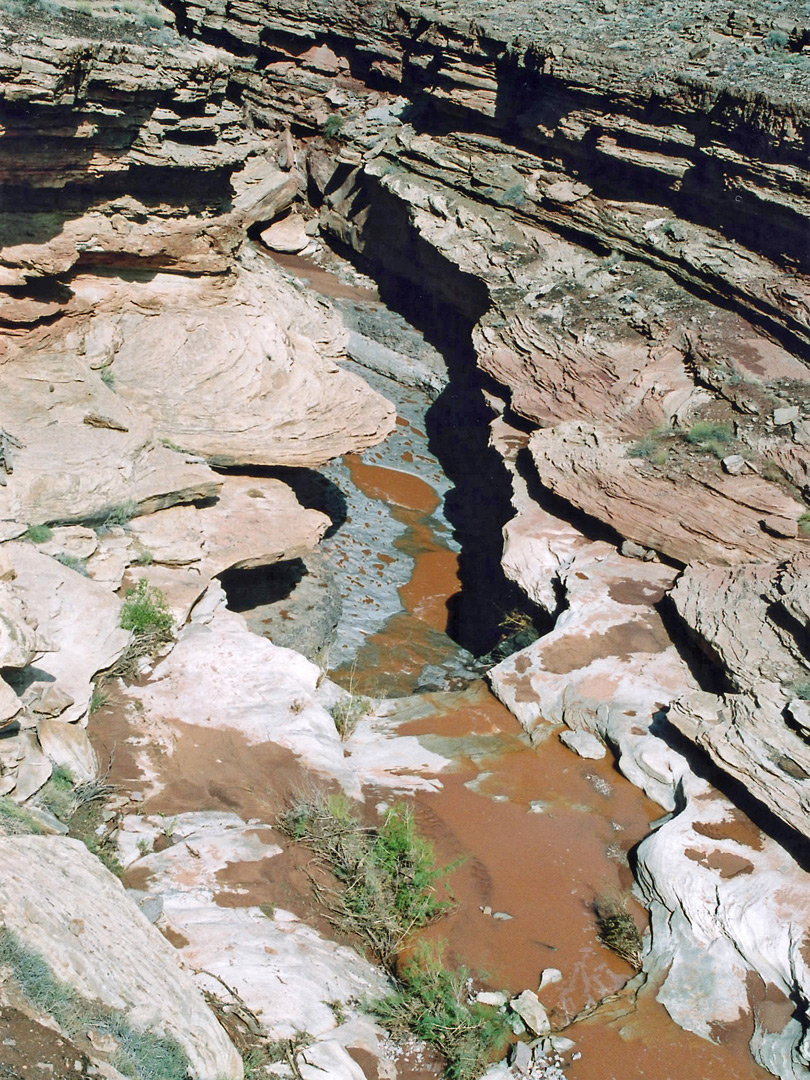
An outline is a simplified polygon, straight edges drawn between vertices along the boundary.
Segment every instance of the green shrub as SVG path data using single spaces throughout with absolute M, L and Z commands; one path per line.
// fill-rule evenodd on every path
M 25 534 L 25 538 L 37 544 L 45 543 L 51 539 L 53 535 L 52 529 L 48 526 L 43 524 L 29 526 Z
M 664 443 L 672 433 L 670 429 L 665 427 L 658 427 L 648 432 L 632 444 L 627 451 L 627 457 L 646 460 L 656 465 L 663 465 L 667 458 L 668 449 Z
M 44 833 L 44 829 L 37 819 L 25 809 L 6 797 L 0 797 L 0 835 L 36 835 Z
M 130 500 L 111 509 L 104 520 L 103 527 L 108 528 L 114 526 L 126 526 L 131 519 L 137 515 L 138 511 L 138 505 L 134 500 Z
M 343 888 L 331 896 L 332 906 L 331 920 L 338 926 L 363 938 L 383 965 L 393 972 L 398 954 L 410 933 L 435 919 L 451 907 L 451 903 L 437 895 L 437 884 L 446 877 L 449 868 L 436 869 L 432 847 L 417 833 L 410 808 L 399 803 L 387 811 L 382 824 L 377 828 L 365 827 L 351 812 L 344 797 L 301 801 L 278 818 L 279 827 L 295 840 L 306 843 L 329 868 Z
M 519 207 L 526 202 L 526 195 L 523 183 L 515 183 L 504 190 L 501 195 L 499 201 L 502 204 Z
M 99 376 L 104 385 L 112 390 L 115 384 L 114 375 L 111 366 L 108 365 L 102 368 L 99 372 Z
M 349 738 L 360 720 L 368 713 L 371 703 L 367 697 L 350 694 L 347 698 L 341 699 L 330 710 L 337 732 L 342 740 Z
M 694 424 L 684 435 L 687 442 L 703 451 L 712 453 L 717 457 L 723 457 L 726 453 L 729 445 L 734 439 L 734 434 L 731 425 L 727 423 L 712 421 L 704 421 Z
M 778 30 L 773 30 L 768 33 L 765 39 L 766 44 L 771 47 L 777 49 L 786 49 L 789 42 L 789 37 L 785 32 Z
M 162 593 L 157 587 L 151 586 L 145 578 L 141 578 L 135 588 L 128 590 L 120 613 L 120 625 L 123 629 L 132 631 L 136 635 L 158 637 L 162 640 L 168 640 L 171 636 L 173 625 L 173 619 Z
M 344 123 L 344 119 L 337 114 L 331 114 L 325 121 L 323 127 L 323 132 L 327 139 L 332 139 L 338 136 L 342 131 Z
M 810 535 L 810 510 L 802 512 L 798 519 L 798 524 L 799 532 L 803 535 Z
M 804 681 L 794 685 L 792 689 L 795 696 L 803 700 L 810 700 L 810 681 Z
M 50 778 L 37 794 L 37 801 L 61 821 L 68 821 L 76 806 L 74 796 L 74 779 L 69 769 L 64 766 L 59 765 L 54 768 Z
M 388 1029 L 394 1038 L 401 1039 L 411 1034 L 436 1048 L 445 1059 L 445 1075 L 454 1080 L 476 1080 L 503 1048 L 508 1036 L 506 1017 L 497 1011 L 470 1000 L 470 974 L 463 968 L 453 971 L 444 968 L 440 953 L 421 949 L 401 972 L 395 992 L 370 1004 L 371 1011 Z

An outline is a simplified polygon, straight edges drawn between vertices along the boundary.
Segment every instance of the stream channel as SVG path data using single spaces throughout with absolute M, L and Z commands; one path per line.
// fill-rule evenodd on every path
M 475 659 L 497 644 L 501 617 L 519 602 L 503 578 L 498 560 L 509 491 L 507 476 L 486 448 L 486 406 L 477 380 L 448 382 L 440 357 L 402 317 L 383 306 L 370 281 L 336 259 L 336 276 L 299 257 L 284 256 L 281 264 L 339 305 L 350 327 L 363 326 L 352 353 L 373 353 L 372 331 L 386 350 L 410 354 L 429 389 L 405 386 L 357 364 L 353 368 L 397 405 L 396 432 L 380 447 L 332 463 L 317 475 L 306 470 L 277 470 L 305 502 L 329 513 L 334 523 L 313 562 L 277 567 L 269 577 L 244 576 L 225 582 L 229 605 L 244 613 L 252 629 L 292 648 L 307 620 L 343 601 L 332 644 L 317 654 L 334 679 L 356 694 L 408 699 L 399 733 L 416 735 L 426 747 L 453 762 L 437 776 L 434 789 L 414 795 L 417 822 L 442 864 L 459 861 L 449 880 L 457 908 L 425 935 L 445 943 L 445 960 L 471 969 L 485 987 L 514 993 L 537 988 L 542 969 L 559 968 L 563 978 L 540 993 L 553 1025 L 575 1041 L 577 1056 L 564 1055 L 565 1075 L 573 1080 L 765 1080 L 747 1052 L 748 1029 L 730 1029 L 716 1046 L 677 1028 L 650 992 L 620 992 L 635 972 L 598 941 L 592 906 L 596 895 L 627 893 L 634 881 L 627 856 L 664 811 L 622 777 L 610 760 L 582 760 L 553 737 L 533 746 L 512 715 L 490 693 Z M 235 731 L 224 729 L 196 735 L 186 761 L 180 746 L 165 767 L 174 774 L 145 806 L 146 812 L 170 814 L 227 807 L 246 818 L 268 821 L 301 779 L 302 768 L 287 751 L 243 745 Z M 238 865 L 233 867 L 234 903 L 282 905 L 327 933 L 332 933 L 313 901 L 300 858 L 289 848 L 260 882 L 238 880 Z M 113 780 L 133 775 L 133 762 L 122 747 L 127 735 L 107 719 L 107 731 L 95 724 L 100 752 L 119 738 Z M 245 776 L 266 777 L 272 771 L 274 799 L 257 798 Z M 566 1021 L 610 994 L 613 1001 L 566 1031 Z M 404 1065 L 399 1078 L 436 1076 L 435 1066 Z M 366 791 L 366 806 L 391 798 L 390 791 Z M 629 906 L 641 929 L 646 926 L 646 911 L 631 900 Z M 206 762 L 217 761 L 217 786 L 206 781 Z

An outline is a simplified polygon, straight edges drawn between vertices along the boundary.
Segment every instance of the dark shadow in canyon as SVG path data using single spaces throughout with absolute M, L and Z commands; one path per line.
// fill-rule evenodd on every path
M 335 250 L 375 280 L 381 301 L 415 327 L 444 358 L 450 382 L 430 406 L 424 418 L 429 447 L 453 486 L 445 498 L 443 511 L 461 548 L 459 563 L 460 590 L 448 601 L 448 637 L 478 657 L 487 654 L 502 638 L 504 616 L 521 611 L 535 624 L 544 620 L 522 591 L 504 576 L 502 565 L 502 527 L 513 515 L 510 478 L 497 452 L 489 446 L 489 425 L 494 415 L 484 399 L 484 389 L 502 397 L 504 390 L 478 369 L 471 339 L 472 328 L 489 305 L 486 289 L 479 280 L 461 271 L 418 235 L 408 220 L 404 206 L 381 189 L 365 193 L 364 201 L 369 211 L 363 235 L 363 257 L 333 241 Z
M 227 605 L 230 610 L 241 613 L 288 598 L 307 573 L 307 568 L 302 558 L 295 558 L 252 569 L 229 569 L 218 576 L 227 597 Z

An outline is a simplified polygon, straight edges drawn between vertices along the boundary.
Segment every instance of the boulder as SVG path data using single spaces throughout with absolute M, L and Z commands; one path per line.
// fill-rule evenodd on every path
M 100 1001 L 126 1018 L 134 1028 L 172 1037 L 183 1047 L 197 1080 L 241 1080 L 243 1063 L 186 970 L 179 966 L 174 948 L 156 930 L 127 895 L 120 883 L 79 841 L 61 837 L 20 836 L 0 838 L 0 860 L 4 868 L 0 884 L 0 920 L 25 946 L 41 955 L 55 977 L 88 1002 Z
M 537 1036 L 544 1036 L 550 1034 L 551 1029 L 549 1019 L 545 1009 L 534 992 L 528 989 L 509 1001 L 511 1008 L 523 1021 L 530 1030 Z
M 579 756 L 587 759 L 598 760 L 606 757 L 607 751 L 603 743 L 591 733 L 586 731 L 568 731 L 560 733 L 560 741 Z
M 305 221 L 300 215 L 292 214 L 274 223 L 262 231 L 260 235 L 262 242 L 270 249 L 275 252 L 297 254 L 304 250 L 310 242 L 310 238 L 305 230 Z

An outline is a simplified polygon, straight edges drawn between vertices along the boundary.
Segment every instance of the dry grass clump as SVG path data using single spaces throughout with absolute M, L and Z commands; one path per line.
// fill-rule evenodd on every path
M 601 894 L 594 899 L 593 906 L 597 927 L 597 935 L 600 941 L 637 970 L 641 969 L 642 940 L 636 924 L 627 910 L 625 898 L 617 895 Z

